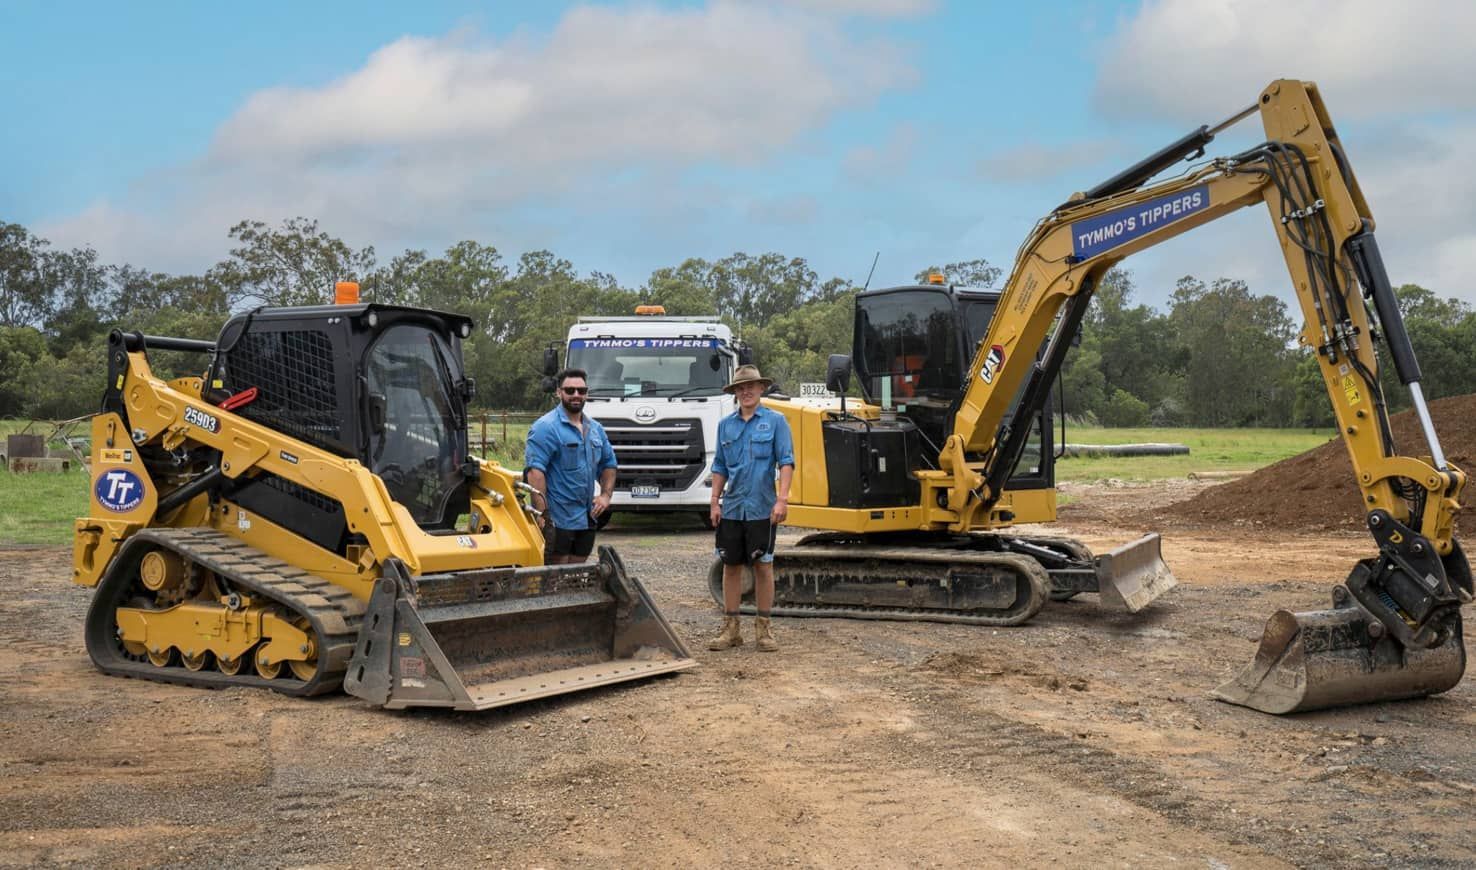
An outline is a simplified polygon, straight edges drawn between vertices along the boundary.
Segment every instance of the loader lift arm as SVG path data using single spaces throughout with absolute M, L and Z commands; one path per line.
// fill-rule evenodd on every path
M 1471 600 L 1471 572 L 1452 529 L 1466 475 L 1445 459 L 1420 387 L 1421 374 L 1374 237 L 1374 221 L 1314 83 L 1280 79 L 1264 89 L 1257 103 L 1214 127 L 1203 127 L 1054 211 L 1039 222 L 1022 246 L 985 338 L 980 342 L 937 470 L 919 472 L 935 526 L 960 531 L 987 524 L 1029 434 L 1010 420 L 1028 420 L 1044 403 L 1097 285 L 1108 270 L 1127 257 L 1257 202 L 1267 205 L 1305 322 L 1299 341 L 1315 351 L 1379 550 L 1379 557 L 1361 562 L 1344 586 L 1371 619 L 1365 622 L 1370 645 L 1389 635 L 1403 652 L 1460 646 L 1460 603 Z M 1427 456 L 1402 455 L 1395 445 L 1379 383 L 1375 341 L 1384 340 L 1401 381 L 1409 388 L 1429 452 Z M 1258 112 L 1268 137 L 1264 143 L 1239 154 L 1214 159 L 1168 181 L 1145 187 L 1143 182 L 1182 159 L 1197 157 L 1217 132 Z M 1015 415 L 1007 413 L 1015 395 L 1022 395 Z

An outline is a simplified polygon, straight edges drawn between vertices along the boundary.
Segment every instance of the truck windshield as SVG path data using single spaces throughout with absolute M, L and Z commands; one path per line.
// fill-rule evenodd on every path
M 467 453 L 467 436 L 461 398 L 454 388 L 462 373 L 447 368 L 456 357 L 440 334 L 418 325 L 393 325 L 376 339 L 365 359 L 365 374 L 369 393 L 370 467 L 384 482 L 392 498 L 408 509 L 422 528 L 440 527 L 448 511 L 448 501 L 464 480 L 459 467 Z
M 730 357 L 722 352 L 719 341 L 712 339 L 662 338 L 570 339 L 567 357 L 567 366 L 586 370 L 591 396 L 638 396 L 653 397 L 718 395 L 730 380 L 731 370 Z

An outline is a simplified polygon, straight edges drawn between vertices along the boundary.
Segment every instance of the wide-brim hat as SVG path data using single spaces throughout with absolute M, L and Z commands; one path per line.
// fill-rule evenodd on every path
M 773 384 L 773 380 L 762 376 L 758 368 L 752 365 L 742 365 L 735 371 L 732 382 L 723 387 L 724 392 L 732 393 L 740 386 L 747 383 L 758 382 L 763 384 L 765 388 Z

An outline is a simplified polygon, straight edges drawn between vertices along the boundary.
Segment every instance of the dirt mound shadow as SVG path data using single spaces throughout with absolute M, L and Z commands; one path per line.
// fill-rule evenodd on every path
M 1249 476 L 1206 489 L 1190 499 L 1145 512 L 1131 519 L 1156 527 L 1221 525 L 1274 528 L 1290 531 L 1357 530 L 1364 528 L 1365 512 L 1346 447 L 1341 439 L 1334 439 L 1321 446 L 1262 469 Z M 1447 460 L 1471 474 L 1476 467 L 1476 393 L 1438 400 L 1430 404 L 1431 415 Z M 1395 415 L 1391 421 L 1397 450 L 1407 455 L 1422 455 L 1429 452 L 1417 418 L 1412 410 Z M 1470 515 L 1457 520 L 1458 533 L 1474 528 Z M 1468 486 L 1461 500 L 1468 505 L 1476 498 L 1476 487 Z

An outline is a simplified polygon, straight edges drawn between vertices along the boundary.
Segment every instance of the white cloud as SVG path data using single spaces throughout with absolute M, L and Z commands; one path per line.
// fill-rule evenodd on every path
M 788 0 L 789 4 L 821 12 L 836 14 L 861 15 L 879 17 L 912 17 L 933 11 L 937 4 L 934 0 Z
M 1476 73 L 1476 53 L 1469 48 L 1476 25 L 1476 4 L 1419 0 L 1397 3 L 1386 0 L 1150 0 L 1104 45 L 1095 101 L 1109 116 L 1211 123 L 1252 102 L 1266 85 L 1277 78 L 1301 77 L 1317 81 L 1341 119 L 1410 112 L 1476 109 L 1476 90 L 1469 86 Z
M 880 94 L 913 84 L 917 73 L 891 44 L 854 39 L 836 19 L 781 7 L 719 1 L 694 9 L 575 7 L 548 33 L 493 40 L 463 29 L 440 37 L 403 37 L 375 51 L 362 67 L 320 87 L 279 86 L 255 93 L 218 129 L 207 151 L 189 165 L 138 182 L 128 196 L 44 228 L 59 243 L 93 242 L 111 260 L 198 268 L 223 254 L 227 226 L 244 217 L 274 222 L 298 214 L 319 218 L 323 226 L 353 244 L 483 236 L 513 209 L 531 205 L 578 204 L 588 190 L 640 185 L 610 183 L 645 176 L 661 186 L 685 168 L 708 165 L 757 166 L 792 147 L 840 113 L 866 106 Z M 171 238 L 196 230 L 195 221 L 205 221 L 216 244 L 181 255 Z M 874 11 L 900 4 L 854 3 Z
M 1378 237 L 1393 281 L 1419 283 L 1441 294 L 1476 301 L 1476 177 L 1469 169 L 1469 155 L 1476 152 L 1476 53 L 1470 50 L 1470 35 L 1476 32 L 1476 4 L 1422 0 L 1397 4 L 1370 0 L 1148 0 L 1103 47 L 1094 101 L 1111 120 L 1144 119 L 1188 126 L 1214 122 L 1253 102 L 1265 86 L 1278 77 L 1297 76 L 1316 81 L 1378 224 Z M 1186 272 L 1207 280 L 1222 276 L 1246 278 L 1260 292 L 1276 293 L 1293 305 L 1283 260 L 1260 209 L 1223 221 L 1124 263 L 1148 279 L 1140 284 L 1165 285 Z M 1260 134 L 1260 124 L 1252 118 L 1232 134 L 1249 146 Z

